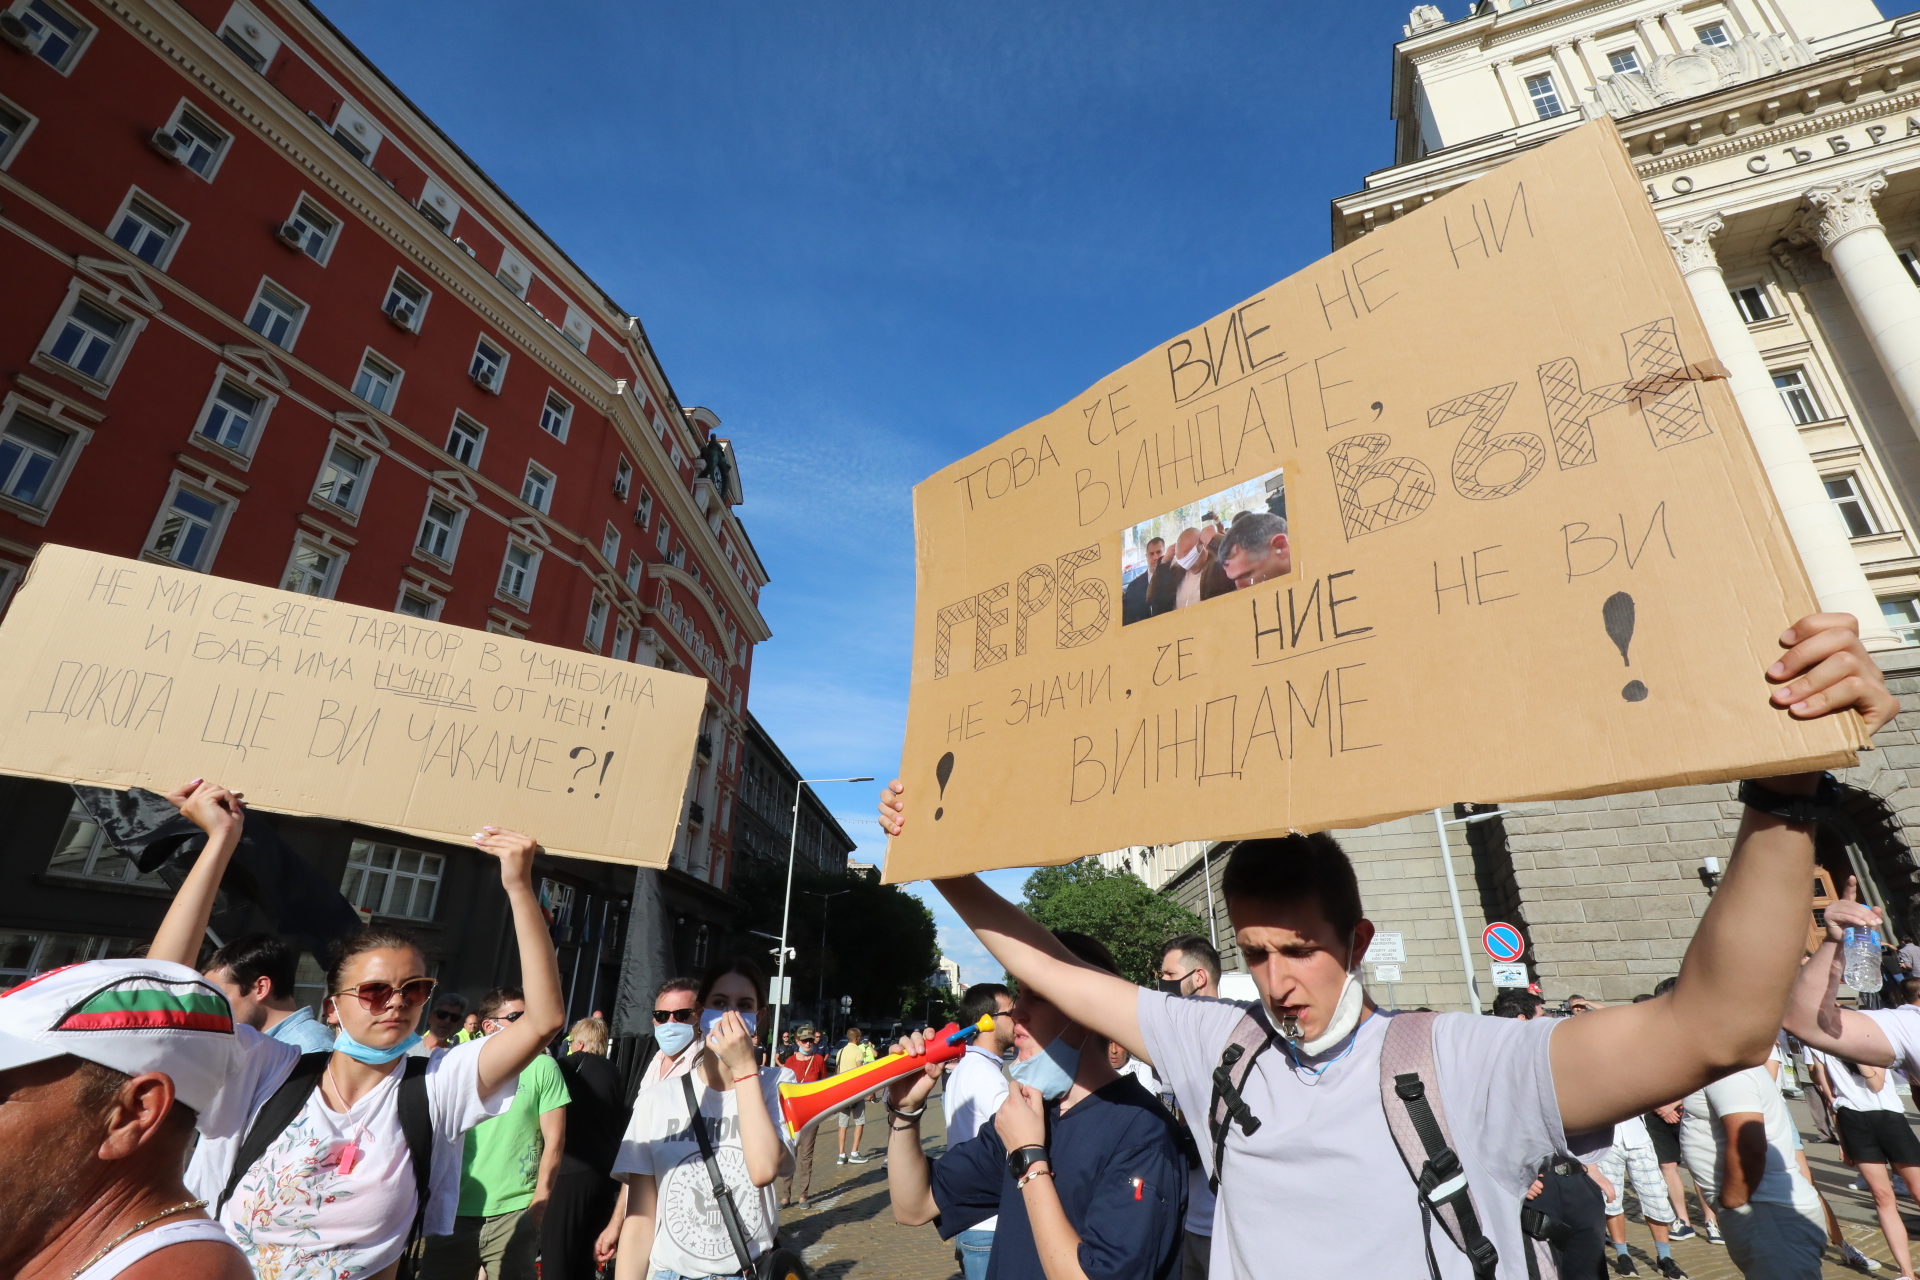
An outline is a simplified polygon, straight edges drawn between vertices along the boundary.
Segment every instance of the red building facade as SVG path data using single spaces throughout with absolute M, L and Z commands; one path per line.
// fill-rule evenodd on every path
M 769 635 L 756 603 L 768 577 L 733 509 L 742 496 L 732 449 L 710 411 L 681 405 L 637 320 L 619 307 L 445 136 L 311 7 L 289 0 L 0 0 L 0 370 L 0 604 L 46 541 L 148 559 L 699 674 L 710 685 L 706 720 L 673 865 L 693 882 L 723 893 L 731 873 L 728 837 L 754 645 Z

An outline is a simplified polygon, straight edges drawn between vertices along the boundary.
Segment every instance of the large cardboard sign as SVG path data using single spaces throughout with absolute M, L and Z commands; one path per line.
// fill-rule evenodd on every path
M 1783 627 L 1816 605 L 1692 302 L 1610 122 L 1599 121 L 1513 160 L 1147 353 L 1047 415 L 916 487 L 918 591 L 912 690 L 902 772 L 910 787 L 910 824 L 890 846 L 885 878 L 895 882 L 1001 866 L 1048 864 L 1129 845 L 1365 825 L 1456 801 L 1576 797 L 1851 763 L 1865 738 L 1855 716 L 1800 725 L 1769 706 L 1761 676 Z
M 250 805 L 291 814 L 329 816 L 441 839 L 464 841 L 483 823 L 526 831 L 558 855 L 666 866 L 680 814 L 705 692 L 695 677 L 373 609 L 50 544 L 41 550 L 0 631 L 0 772 L 54 780 L 165 791 L 198 776 L 244 791 Z

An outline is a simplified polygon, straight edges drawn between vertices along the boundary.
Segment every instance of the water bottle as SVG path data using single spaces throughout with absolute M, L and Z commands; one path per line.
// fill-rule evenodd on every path
M 1877 929 L 1847 928 L 1844 934 L 1844 964 L 1843 979 L 1846 985 L 1858 992 L 1878 992 L 1883 982 L 1881 966 L 1881 940 Z

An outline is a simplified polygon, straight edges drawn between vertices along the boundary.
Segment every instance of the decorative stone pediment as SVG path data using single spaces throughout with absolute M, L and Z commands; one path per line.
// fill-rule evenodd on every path
M 1593 91 L 1599 107 L 1608 115 L 1622 117 L 1786 71 L 1816 61 L 1805 42 L 1776 34 L 1743 37 L 1725 46 L 1700 46 L 1678 53 L 1660 56 L 1641 71 L 1605 75 Z

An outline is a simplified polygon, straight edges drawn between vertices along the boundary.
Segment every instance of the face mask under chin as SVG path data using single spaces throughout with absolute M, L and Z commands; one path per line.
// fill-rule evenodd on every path
M 1342 988 L 1327 1026 L 1320 1035 L 1311 1040 L 1304 1040 L 1304 1031 L 1297 1017 L 1284 1017 L 1280 1019 L 1279 1031 L 1304 1056 L 1315 1056 L 1335 1046 L 1356 1028 L 1364 1012 L 1364 987 L 1357 977 L 1357 966 L 1350 963 L 1346 971 Z M 1349 960 L 1355 956 L 1356 931 L 1349 939 Z

